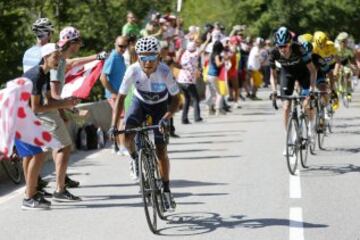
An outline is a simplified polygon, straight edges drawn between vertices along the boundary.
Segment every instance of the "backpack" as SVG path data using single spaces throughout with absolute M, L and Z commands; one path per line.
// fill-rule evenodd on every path
M 95 125 L 93 124 L 87 124 L 78 130 L 76 144 L 77 148 L 83 150 L 88 150 L 97 149 L 98 145 L 98 140 L 97 129 Z

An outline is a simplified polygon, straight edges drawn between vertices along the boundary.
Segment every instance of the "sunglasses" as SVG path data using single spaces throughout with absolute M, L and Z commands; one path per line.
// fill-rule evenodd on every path
M 158 55 L 139 55 L 139 58 L 141 62 L 153 62 L 157 60 L 158 59 Z
M 123 49 L 128 47 L 128 45 L 118 45 L 120 44 L 116 45 L 120 48 L 124 48 Z
M 284 45 L 280 45 L 276 46 L 280 49 L 283 49 L 288 47 L 289 45 L 290 44 L 286 44 Z

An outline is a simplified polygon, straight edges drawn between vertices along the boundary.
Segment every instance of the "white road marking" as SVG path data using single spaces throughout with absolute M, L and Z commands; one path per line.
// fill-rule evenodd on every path
M 290 199 L 299 199 L 302 197 L 301 190 L 300 172 L 298 171 L 297 170 L 295 177 L 294 175 L 290 175 L 289 180 L 289 195 Z
M 300 207 L 292 207 L 290 208 L 289 219 L 289 240 L 304 240 L 303 220 L 302 213 L 302 208 Z

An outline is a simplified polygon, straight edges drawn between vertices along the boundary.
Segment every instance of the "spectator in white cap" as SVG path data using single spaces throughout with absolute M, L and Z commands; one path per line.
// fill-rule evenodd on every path
M 24 76 L 32 81 L 33 85 L 31 100 L 31 107 L 34 113 L 41 119 L 47 113 L 57 112 L 57 109 L 72 107 L 78 103 L 77 99 L 57 100 L 52 98 L 50 92 L 50 75 L 49 70 L 58 68 L 60 54 L 55 43 L 47 43 L 41 49 L 41 56 L 44 60 L 38 65 L 36 65 L 27 71 Z M 32 196 L 28 193 L 28 198 L 23 200 L 23 209 L 33 209 L 38 208 L 42 209 L 50 207 L 51 203 L 43 198 L 46 197 L 51 197 L 51 194 L 44 191 L 41 194 L 42 198 L 36 195 Z M 54 124 L 49 124 L 49 119 L 43 119 L 42 126 L 51 132 L 54 138 L 58 139 L 58 134 L 65 134 L 63 128 L 59 127 L 58 122 L 52 121 L 50 122 Z M 29 173 L 32 171 L 29 168 L 30 159 L 25 159 L 23 164 L 25 175 L 28 180 L 38 176 Z M 56 173 L 58 179 L 59 165 L 56 164 Z M 39 168 L 41 168 L 42 163 L 40 163 Z

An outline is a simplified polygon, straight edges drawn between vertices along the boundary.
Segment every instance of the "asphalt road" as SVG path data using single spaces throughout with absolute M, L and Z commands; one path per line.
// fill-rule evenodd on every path
M 72 156 L 69 172 L 73 178 L 81 182 L 81 187 L 70 191 L 84 198 L 82 202 L 74 203 L 58 203 L 54 202 L 50 211 L 22 211 L 21 206 L 24 190 L 23 186 L 16 187 L 4 179 L 0 182 L 0 239 L 62 239 L 86 240 L 95 239 L 171 239 L 256 239 L 325 240 L 334 239 L 355 240 L 360 239 L 360 143 L 360 94 L 356 91 L 349 109 L 341 107 L 336 113 L 334 121 L 334 132 L 324 140 L 326 149 L 309 158 L 310 169 L 303 170 L 295 177 L 290 177 L 282 153 L 285 141 L 285 133 L 281 121 L 281 112 L 272 109 L 266 91 L 260 93 L 263 101 L 246 101 L 241 109 L 237 109 L 225 116 L 208 116 L 204 109 L 205 122 L 181 126 L 178 113 L 176 122 L 179 139 L 172 139 L 169 148 L 171 163 L 171 186 L 177 202 L 177 210 L 168 217 L 168 221 L 161 221 L 159 235 L 152 234 L 147 227 L 138 185 L 130 179 L 127 158 L 112 154 L 110 147 L 98 151 L 78 152 Z M 54 191 L 54 175 L 52 163 L 47 163 L 45 170 L 45 178 L 51 181 L 49 191 Z

